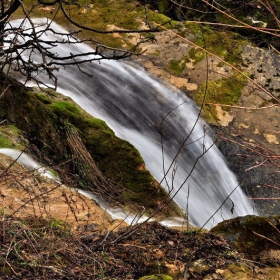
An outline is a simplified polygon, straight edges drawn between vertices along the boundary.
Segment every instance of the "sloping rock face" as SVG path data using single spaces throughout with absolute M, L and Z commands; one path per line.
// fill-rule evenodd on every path
M 243 46 L 242 54 L 244 71 L 246 71 L 252 80 L 243 88 L 243 93 L 240 100 L 240 106 L 248 108 L 247 110 L 235 109 L 231 110 L 234 117 L 234 127 L 238 127 L 242 130 L 249 141 L 253 143 L 258 141 L 263 143 L 263 145 L 278 154 L 280 153 L 280 136 L 279 132 L 280 122 L 280 109 L 279 105 L 280 97 L 280 55 L 270 50 L 266 50 L 248 45 Z
M 249 45 L 244 45 L 243 48 L 242 55 L 244 63 L 243 65 L 251 76 L 252 79 L 260 85 L 267 88 L 271 91 L 271 94 L 264 93 L 259 91 L 258 94 L 262 99 L 269 100 L 273 100 L 273 96 L 278 98 L 280 94 L 280 73 L 279 75 L 280 67 L 280 63 L 279 54 L 272 50 L 267 50 L 256 47 Z
M 233 119 L 227 127 L 223 127 L 222 132 L 219 128 L 215 131 L 231 139 L 231 142 L 226 139 L 220 139 L 218 142 L 219 148 L 229 161 L 229 164 L 238 177 L 243 188 L 250 197 L 258 199 L 254 200 L 259 214 L 264 215 L 280 214 L 280 206 L 276 198 L 279 197 L 279 190 L 274 187 L 279 187 L 280 177 L 279 167 L 280 151 L 280 109 L 279 105 L 280 87 L 280 58 L 278 54 L 270 50 L 265 50 L 248 45 L 243 47 L 242 57 L 243 59 L 243 69 L 247 72 L 251 79 L 243 89 L 242 94 L 238 106 L 241 108 L 232 108 L 229 113 Z

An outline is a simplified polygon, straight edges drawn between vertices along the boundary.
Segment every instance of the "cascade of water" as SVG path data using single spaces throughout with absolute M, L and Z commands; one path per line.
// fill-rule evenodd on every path
M 197 118 L 198 112 L 196 107 L 192 101 L 179 91 L 163 85 L 162 81 L 157 80 L 146 73 L 144 69 L 132 62 L 103 61 L 80 65 L 83 71 L 89 73 L 92 77 L 86 75 L 73 66 L 62 67 L 57 74 L 58 78 L 58 91 L 70 97 L 91 115 L 103 119 L 114 130 L 117 136 L 130 142 L 138 149 L 145 161 L 147 167 L 156 179 L 160 181 L 164 178 L 162 185 L 173 194 L 177 193 L 174 200 L 183 210 L 187 210 L 190 222 L 198 227 L 204 225 L 213 213 L 217 212 L 204 227 L 209 228 L 222 220 L 254 213 L 254 209 L 240 188 L 234 174 L 230 171 L 221 154 L 208 135 L 209 128 L 202 120 Z M 55 46 L 56 54 L 85 53 L 93 50 L 84 44 Z M 52 28 L 58 31 L 66 32 L 59 26 L 52 22 Z M 49 32 L 42 35 L 41 39 L 57 36 Z M 45 84 L 49 83 L 48 77 L 41 74 L 40 78 Z M 35 61 L 41 58 L 34 53 L 31 58 Z M 46 19 L 36 19 L 36 23 L 42 23 Z M 14 21 L 12 25 L 17 25 L 18 21 Z

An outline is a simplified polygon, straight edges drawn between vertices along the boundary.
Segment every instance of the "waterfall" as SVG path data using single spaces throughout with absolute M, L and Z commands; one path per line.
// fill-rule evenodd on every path
M 235 175 L 230 171 L 222 155 L 214 144 L 209 134 L 209 128 L 202 119 L 198 118 L 198 111 L 196 106 L 186 95 L 146 73 L 144 69 L 132 61 L 114 61 L 103 60 L 80 65 L 81 71 L 76 67 L 72 66 L 61 67 L 57 73 L 58 81 L 58 92 L 70 97 L 91 115 L 104 120 L 114 131 L 117 136 L 128 141 L 136 147 L 141 154 L 148 169 L 158 181 L 162 181 L 162 186 L 174 196 L 174 200 L 183 210 L 187 212 L 189 221 L 194 225 L 199 227 L 204 225 L 213 213 L 217 212 L 204 227 L 210 228 L 222 220 L 254 213 L 253 207 L 238 185 Z M 68 55 L 72 53 L 84 53 L 93 51 L 88 45 L 82 44 L 55 46 L 55 52 L 59 55 Z M 46 84 L 51 83 L 47 75 L 41 74 L 37 76 Z M 52 22 L 52 28 L 61 33 L 66 32 L 63 28 Z M 42 34 L 41 39 L 58 37 L 48 30 L 48 34 Z M 41 58 L 32 52 L 32 60 L 37 61 Z M 35 19 L 35 23 L 43 23 L 47 19 Z M 15 26 L 21 21 L 15 21 L 11 23 Z M 89 73 L 91 77 L 83 73 Z

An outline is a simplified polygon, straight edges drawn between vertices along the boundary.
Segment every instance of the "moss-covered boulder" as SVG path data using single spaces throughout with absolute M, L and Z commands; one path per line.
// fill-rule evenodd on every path
M 3 93 L 0 100 L 0 140 L 3 147 L 12 147 L 12 140 L 5 140 L 4 125 L 18 128 L 27 140 L 27 150 L 41 162 L 59 171 L 63 171 L 62 178 L 76 186 L 95 192 L 102 184 L 105 190 L 108 186 L 107 193 L 112 193 L 114 203 L 121 203 L 136 211 L 146 209 L 148 214 L 155 210 L 164 200 L 168 200 L 168 195 L 157 183 L 148 170 L 145 169 L 145 163 L 137 150 L 129 143 L 117 137 L 104 121 L 92 117 L 75 104 L 71 99 L 49 90 L 43 91 L 36 88 L 27 88 L 2 74 L 0 88 Z M 173 202 L 164 213 L 164 215 L 176 215 L 178 210 Z M 86 162 L 81 160 L 81 151 L 83 151 Z M 76 133 L 75 144 L 70 136 Z M 89 181 L 88 173 L 94 173 L 89 177 L 94 179 Z M 108 201 L 108 196 L 103 198 Z
M 220 223 L 210 231 L 220 235 L 227 240 L 240 252 L 244 254 L 247 258 L 251 258 L 255 260 L 261 260 L 264 262 L 274 262 L 279 264 L 280 258 L 280 217 L 278 216 L 265 217 L 253 216 L 247 216 L 243 217 L 239 217 L 229 220 Z M 278 254 L 274 253 L 278 250 Z

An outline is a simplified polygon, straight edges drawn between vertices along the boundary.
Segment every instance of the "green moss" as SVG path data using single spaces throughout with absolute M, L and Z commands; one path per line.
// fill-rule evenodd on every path
M 189 32 L 195 36 L 194 43 L 201 47 L 202 47 L 220 57 L 226 61 L 230 63 L 237 64 L 242 62 L 241 54 L 242 50 L 242 46 L 247 43 L 239 34 L 229 31 L 222 31 L 216 30 L 193 23 L 186 23 L 186 27 Z M 205 52 L 197 48 L 192 48 L 189 55 L 196 63 L 202 60 L 205 56 Z
M 35 93 L 35 95 L 38 99 L 40 101 L 45 104 L 51 104 L 52 102 L 50 98 L 45 94 L 37 93 Z
M 54 112 L 59 114 L 66 115 L 71 114 L 78 115 L 79 113 L 79 109 L 74 105 L 68 102 L 64 101 L 58 101 L 56 102 L 51 104 L 51 107 Z
M 70 11 L 72 19 L 80 24 L 96 30 L 104 31 L 108 30 L 109 25 L 115 29 L 120 29 L 137 30 L 140 26 L 139 20 L 145 22 L 145 12 L 144 7 L 135 5 L 135 1 L 126 0 L 112 1 L 114 0 L 94 1 L 79 0 L 67 5 L 66 11 Z M 87 30 L 83 30 L 79 32 L 79 37 L 85 39 L 92 38 L 96 41 L 114 48 L 122 48 L 124 45 L 124 40 L 127 35 L 123 34 L 119 37 L 112 34 L 104 34 Z M 54 11 L 46 11 L 42 10 L 37 6 L 33 7 L 30 17 L 52 17 L 56 13 L 56 15 L 54 19 L 57 23 L 67 28 L 76 30 L 77 28 L 69 23 L 60 10 L 56 11 L 59 6 L 53 5 Z M 166 16 L 157 16 L 156 13 L 151 11 L 148 16 L 151 16 L 150 21 L 154 21 L 161 23 L 166 20 Z M 13 14 L 13 18 L 22 18 L 24 15 L 23 10 L 19 9 Z M 31 9 L 32 5 L 37 1 L 34 0 L 28 0 L 24 2 L 26 9 Z M 127 42 L 127 49 L 132 46 Z
M 49 106 L 59 119 L 63 118 L 77 127 L 81 134 L 84 142 L 99 168 L 105 176 L 118 184 L 123 188 L 122 197 L 124 203 L 130 207 L 144 205 L 148 212 L 152 211 L 161 201 L 167 198 L 166 192 L 161 188 L 156 188 L 156 182 L 149 172 L 144 168 L 144 162 L 138 151 L 129 143 L 115 136 L 114 132 L 109 128 L 105 122 L 101 120 L 82 113 L 81 110 L 71 103 L 64 101 L 57 101 Z M 178 212 L 175 204 L 172 204 L 167 210 L 167 214 Z
M 149 11 L 148 16 L 149 20 L 158 24 L 164 24 L 168 23 L 168 25 L 166 27 L 172 28 L 175 24 L 176 26 L 176 21 L 172 21 L 170 17 L 164 15 L 153 11 Z
M 12 148 L 13 146 L 13 142 L 5 137 L 3 137 L 0 133 L 0 148 Z
M 80 110 L 74 103 L 73 101 L 63 101 L 59 100 L 52 103 L 47 106 L 51 113 L 54 118 L 58 118 L 64 121 L 65 122 L 69 122 L 73 124 L 74 126 L 78 125 L 82 126 L 86 125 L 86 120 Z
M 114 0 L 94 1 L 79 0 L 67 5 L 66 10 L 70 12 L 72 19 L 80 24 L 96 30 L 104 31 L 114 29 L 138 30 L 141 26 L 141 22 L 146 22 L 146 16 L 153 27 L 153 22 L 159 24 L 166 24 L 165 27 L 170 28 L 177 28 L 180 24 L 166 16 L 157 12 L 147 9 L 140 5 L 136 5 L 135 1 L 127 0 L 112 1 Z M 124 48 L 131 49 L 133 46 L 131 42 L 128 38 L 129 34 L 122 33 L 117 36 L 114 34 L 105 34 L 97 32 L 93 32 L 88 30 L 79 30 L 78 38 L 86 39 L 91 38 L 96 42 L 98 42 L 113 48 Z M 77 30 L 77 28 L 68 22 L 61 11 L 56 12 L 58 8 L 58 5 L 53 5 L 54 11 L 46 11 L 39 9 L 42 7 L 34 6 L 35 0 L 28 0 L 24 2 L 27 10 L 32 9 L 30 16 L 34 18 L 37 17 L 51 17 L 52 19 L 55 13 L 54 21 L 68 29 Z M 13 19 L 25 17 L 21 8 L 13 14 Z M 167 3 L 168 5 L 168 0 L 163 0 L 161 4 L 163 10 Z M 136 51 L 139 52 L 140 48 Z
M 201 61 L 206 57 L 206 55 L 204 51 L 198 48 L 192 48 L 189 52 L 189 57 L 195 61 L 192 63 L 196 64 Z
M 66 140 L 68 131 L 73 125 L 80 135 L 85 145 L 98 167 L 106 178 L 113 182 L 116 188 L 122 189 L 121 201 L 127 206 L 134 209 L 143 205 L 150 212 L 157 207 L 160 202 L 167 198 L 167 194 L 162 188 L 158 187 L 156 182 L 149 172 L 145 168 L 144 162 L 138 151 L 129 143 L 117 137 L 104 121 L 94 118 L 85 112 L 69 98 L 66 98 L 56 93 L 41 92 L 37 89 L 27 90 L 23 87 L 15 86 L 11 85 L 6 93 L 1 100 L 0 107 L 0 112 L 7 116 L 10 122 L 14 123 L 16 126 L 11 126 L 11 131 L 17 131 L 16 127 L 25 133 L 26 137 L 37 151 L 37 156 L 41 161 L 52 162 L 54 167 L 57 164 L 63 166 L 66 172 L 76 172 L 75 165 L 72 159 L 71 148 Z M 4 133 L 7 129 L 2 125 L 0 128 L 0 145 L 8 147 L 17 147 Z M 166 211 L 166 215 L 175 215 L 179 212 L 174 203 L 169 206 Z M 93 186 L 81 184 L 85 188 L 89 189 Z
M 178 75 L 182 73 L 185 69 L 186 67 L 186 63 L 189 62 L 190 62 L 190 60 L 188 56 L 185 56 L 183 59 L 179 60 L 171 60 L 169 63 L 167 67 L 170 72 L 176 75 Z
M 192 229 L 184 231 L 184 234 L 188 235 L 197 236 L 195 235 L 200 235 L 201 233 L 201 229 Z
M 158 8 L 159 12 L 163 14 L 167 14 L 168 12 L 168 10 L 170 2 L 167 0 L 159 0 L 158 3 Z
M 169 71 L 175 74 L 179 74 L 183 72 L 182 71 L 185 69 L 185 65 L 184 65 L 178 60 L 171 60 L 168 65 L 168 69 L 171 70 Z
M 201 36 L 201 30 L 199 25 L 195 23 L 191 22 L 187 22 L 187 20 L 185 24 L 186 29 L 188 32 L 189 33 L 193 34 L 197 37 Z
M 279 216 L 266 217 L 252 216 L 246 216 L 237 218 L 223 222 L 214 227 L 211 231 L 215 233 L 221 234 L 225 239 L 229 240 L 237 248 L 239 252 L 245 253 L 254 256 L 254 258 L 264 250 L 274 249 L 279 249 L 280 243 L 280 238 L 279 229 L 280 225 L 279 220 L 280 222 Z M 273 241 L 269 241 L 267 238 L 271 239 Z
M 157 275 L 144 276 L 139 279 L 140 280 L 172 280 L 173 278 L 171 276 L 163 274 L 155 274 Z
M 144 166 L 144 162 L 138 151 L 129 143 L 115 136 L 114 132 L 110 129 L 104 121 L 84 115 L 81 112 L 75 105 L 65 101 L 57 101 L 49 106 L 54 114 L 60 119 L 63 118 L 78 128 L 82 136 L 83 140 L 103 174 L 115 182 L 120 183 L 124 190 L 122 194 L 122 197 L 127 205 L 140 204 L 146 201 L 145 207 L 149 208 L 155 206 L 154 201 L 147 200 L 146 198 L 152 194 L 153 194 L 160 199 L 160 197 L 164 198 L 166 194 L 160 189 L 156 189 L 154 179 L 148 171 L 144 169 L 142 171 L 141 166 Z
M 144 205 L 148 209 L 155 208 L 155 201 L 160 201 L 166 198 L 166 192 L 161 188 L 156 188 L 154 179 L 149 172 L 143 168 L 144 162 L 138 151 L 129 143 L 116 137 L 112 131 L 106 126 L 104 122 L 94 119 L 96 121 L 90 121 L 88 128 L 83 131 L 83 138 L 85 141 L 89 150 L 98 164 L 100 169 L 106 177 L 110 178 L 115 182 L 119 182 L 123 188 L 122 197 L 127 205 Z
M 145 33 L 141 35 L 146 39 L 153 40 L 151 41 L 156 40 L 156 37 L 154 33 Z
M 111 134 L 115 134 L 114 133 L 108 126 L 105 121 L 102 120 L 97 118 L 92 118 L 88 120 L 89 123 L 92 128 L 99 130 L 103 133 L 113 135 Z
M 242 93 L 242 90 L 246 82 L 246 78 L 242 75 L 236 72 L 233 76 L 227 78 L 223 78 L 213 81 L 209 81 L 198 88 L 196 92 L 193 95 L 194 100 L 201 106 L 205 96 L 205 103 L 211 103 L 231 105 L 236 104 L 239 100 Z M 216 123 L 218 119 L 217 120 L 217 115 L 215 107 L 211 105 L 205 105 L 203 109 L 204 118 L 211 123 Z
M 21 131 L 15 126 L 13 125 L 0 125 L 0 148 L 15 148 L 21 150 L 27 145 L 27 141 L 24 138 Z
M 252 277 L 252 273 L 246 264 L 238 263 L 233 263 L 226 269 L 222 271 L 222 275 L 223 279 L 249 279 Z
M 47 170 L 55 177 L 58 177 L 59 175 L 57 171 L 50 169 Z

